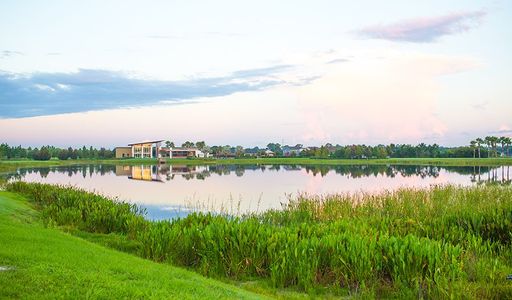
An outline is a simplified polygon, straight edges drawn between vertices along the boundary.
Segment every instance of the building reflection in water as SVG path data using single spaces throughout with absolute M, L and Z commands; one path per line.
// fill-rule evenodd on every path
M 198 166 L 176 165 L 116 165 L 115 172 L 116 176 L 126 176 L 130 179 L 135 180 L 161 182 L 168 181 L 174 178 L 175 175 L 180 175 L 187 179 L 193 179 L 197 174 L 197 178 L 201 178 L 200 174 L 208 173 L 209 169 L 208 166 Z

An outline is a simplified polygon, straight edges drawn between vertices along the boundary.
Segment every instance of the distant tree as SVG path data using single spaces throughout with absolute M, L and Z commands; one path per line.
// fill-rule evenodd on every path
M 196 146 L 199 150 L 203 151 L 206 146 L 206 143 L 203 141 L 200 141 L 196 142 L 195 146 L 196 144 Z
M 222 146 L 221 153 L 222 155 L 226 156 L 231 154 L 232 153 L 231 149 L 233 148 L 229 145 L 224 145 L 226 146 Z
M 49 160 L 51 159 L 51 155 L 49 150 L 48 147 L 43 147 L 39 150 L 34 151 L 33 159 L 38 160 L 43 160 L 41 161 Z
M 276 154 L 276 156 L 282 156 L 283 152 L 282 149 L 281 144 L 277 143 L 270 143 L 266 145 L 268 149 Z
M 165 142 L 165 146 L 168 148 L 173 148 L 175 147 L 174 142 L 168 140 L 166 141 Z
M 201 150 L 202 151 L 205 153 L 211 153 L 211 151 L 210 146 L 205 145 Z
M 235 154 L 238 158 L 239 157 L 244 155 L 244 149 L 243 147 L 239 145 L 240 146 L 236 146 L 235 150 Z
M 506 155 L 509 156 L 510 156 L 510 147 L 512 144 L 512 138 L 508 137 L 505 137 L 505 143 L 507 147 L 506 151 Z
M 320 158 L 328 158 L 329 154 L 329 151 L 327 146 L 322 146 L 316 150 L 315 153 L 315 157 Z
M 505 151 L 505 146 L 507 142 L 507 138 L 505 137 L 500 137 L 496 140 L 501 144 L 501 147 L 500 156 L 506 156 L 504 155 Z
M 482 138 L 478 138 L 475 140 L 477 145 L 478 151 L 478 155 L 480 159 L 481 157 L 481 145 L 484 144 L 484 140 Z
M 0 144 L 0 159 L 4 159 L 8 157 L 7 156 L 9 149 L 9 145 L 5 143 L 1 143 L 3 144 Z
M 484 141 L 487 147 L 488 151 L 488 157 L 490 156 L 492 151 L 491 152 L 492 146 L 492 137 L 490 136 L 486 136 L 484 139 Z
M 218 156 L 220 153 L 221 147 L 219 146 L 212 146 L 210 149 L 211 153 L 215 156 Z
M 499 138 L 494 136 L 491 136 L 491 142 L 495 158 L 496 156 L 497 158 L 497 145 L 499 141 Z
M 195 146 L 195 144 L 193 142 L 187 141 L 181 145 L 183 146 L 181 147 L 187 148 L 191 148 Z
M 470 146 L 473 150 L 473 158 L 477 157 L 476 156 L 476 146 L 477 142 L 476 140 L 472 140 L 471 142 L 470 140 Z
M 63 149 L 59 152 L 58 157 L 58 159 L 61 160 L 66 160 L 70 157 L 69 156 L 68 150 Z

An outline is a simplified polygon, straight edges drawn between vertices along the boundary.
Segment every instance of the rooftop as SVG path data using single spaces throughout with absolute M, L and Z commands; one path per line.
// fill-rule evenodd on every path
M 154 141 L 145 141 L 134 143 L 127 144 L 130 146 L 144 144 L 150 144 L 163 142 L 163 140 L 158 140 Z

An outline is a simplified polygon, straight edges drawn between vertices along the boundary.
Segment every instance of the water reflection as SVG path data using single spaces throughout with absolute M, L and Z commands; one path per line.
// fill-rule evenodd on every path
M 324 177 L 332 173 L 351 178 L 374 177 L 383 176 L 389 178 L 402 177 L 437 178 L 441 171 L 469 176 L 471 182 L 478 183 L 494 183 L 511 184 L 510 166 L 489 167 L 485 166 L 451 166 L 441 167 L 437 166 L 391 165 L 339 165 L 335 166 L 325 165 L 167 165 L 109 165 L 92 164 L 88 165 L 79 165 L 29 168 L 21 169 L 13 174 L 7 174 L 7 179 L 19 179 L 24 177 L 28 174 L 38 174 L 42 179 L 53 173 L 65 174 L 69 177 L 80 175 L 84 178 L 96 175 L 104 176 L 112 174 L 125 177 L 131 180 L 137 180 L 157 182 L 173 181 L 177 176 L 186 180 L 205 180 L 213 175 L 224 176 L 234 175 L 241 178 L 248 171 L 272 172 L 277 171 L 303 171 L 314 176 Z
M 19 169 L 16 173 L 7 175 L 8 180 L 19 180 L 57 184 L 69 184 L 92 191 L 136 203 L 146 208 L 150 219 L 164 219 L 187 215 L 193 209 L 213 211 L 225 210 L 229 213 L 254 212 L 270 209 L 279 209 L 282 203 L 288 202 L 288 197 L 299 193 L 318 194 L 365 192 L 376 192 L 404 187 L 415 187 L 424 188 L 434 184 L 451 184 L 464 185 L 487 184 L 511 184 L 510 166 L 490 167 L 441 167 L 431 166 L 343 165 L 334 166 L 324 165 L 152 165 L 109 165 L 91 164 L 87 165 L 61 166 Z

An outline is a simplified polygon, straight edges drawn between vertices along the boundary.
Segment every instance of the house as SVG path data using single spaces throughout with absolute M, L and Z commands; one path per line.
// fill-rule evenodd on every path
M 247 148 L 244 150 L 244 154 L 247 156 L 258 156 L 260 154 L 261 150 L 257 147 L 253 148 Z
M 132 157 L 132 147 L 117 147 L 114 149 L 115 153 L 115 157 L 118 158 L 128 158 Z
M 129 144 L 127 145 L 131 147 L 131 156 L 129 157 L 138 158 L 159 158 L 159 149 L 161 148 L 161 144 L 164 140 L 158 140 L 156 141 L 147 141 Z M 117 156 L 117 151 L 116 153 L 116 158 L 121 158 Z
M 256 157 L 260 157 L 262 156 L 267 157 L 271 157 L 275 156 L 275 153 L 272 151 L 268 149 L 261 149 L 257 147 L 253 147 L 255 148 L 248 148 L 244 150 L 244 155 L 249 156 Z
M 267 157 L 274 157 L 275 155 L 276 154 L 272 151 L 268 149 L 266 149 L 263 151 L 263 155 Z
M 203 152 L 197 148 L 192 148 L 176 147 L 170 148 L 166 147 L 162 147 L 163 140 L 157 140 L 153 141 L 146 141 L 128 144 L 128 147 L 115 147 L 115 157 L 118 158 L 185 158 L 192 157 L 203 158 L 208 157 L 208 154 Z
M 301 152 L 305 150 L 302 146 L 303 145 L 298 145 L 294 146 L 285 146 L 281 149 L 283 149 L 283 156 L 299 156 Z
M 197 148 L 193 148 L 179 147 L 169 148 L 164 147 L 160 148 L 160 156 L 158 157 L 165 158 L 187 158 L 191 157 L 202 158 L 208 157 L 208 155 Z

